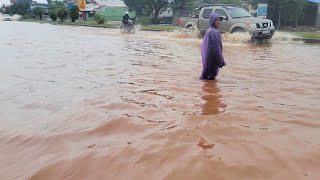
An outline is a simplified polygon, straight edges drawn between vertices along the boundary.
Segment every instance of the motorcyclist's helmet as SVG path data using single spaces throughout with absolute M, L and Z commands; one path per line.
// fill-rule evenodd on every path
M 125 14 L 129 14 L 127 10 L 125 13 Z

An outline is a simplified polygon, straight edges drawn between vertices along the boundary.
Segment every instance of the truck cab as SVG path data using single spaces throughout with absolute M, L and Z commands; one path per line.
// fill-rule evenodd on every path
M 268 19 L 264 19 L 256 17 L 254 17 L 244 9 L 236 5 L 226 5 L 220 6 L 215 6 L 205 7 L 200 10 L 198 29 L 199 28 L 201 34 L 204 34 L 209 27 L 209 19 L 210 13 L 214 12 L 219 14 L 223 17 L 223 21 L 221 22 L 221 26 L 220 28 L 222 32 L 228 32 L 232 33 L 241 32 L 247 32 L 251 34 L 252 38 L 259 39 L 268 39 L 272 38 L 273 34 L 275 33 L 275 29 L 272 21 Z
M 241 32 L 247 32 L 252 35 L 252 39 L 271 39 L 275 32 L 275 28 L 272 21 L 268 19 L 264 19 L 256 17 L 254 17 L 248 12 L 242 8 L 237 5 L 207 5 L 202 8 L 199 14 L 197 21 L 194 18 L 187 22 L 187 19 L 184 19 L 185 23 L 185 27 L 196 26 L 200 32 L 201 35 L 204 35 L 206 31 L 209 27 L 209 19 L 210 13 L 214 12 L 220 14 L 223 18 L 220 29 L 223 32 L 228 32 L 232 33 Z

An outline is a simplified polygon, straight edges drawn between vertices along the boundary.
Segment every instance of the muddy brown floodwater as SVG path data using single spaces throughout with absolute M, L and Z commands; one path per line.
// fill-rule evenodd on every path
M 202 81 L 198 79 L 201 72 L 200 47 L 201 40 L 189 38 L 178 38 L 169 33 L 155 33 L 138 31 L 136 35 L 121 35 L 117 30 L 59 26 L 43 24 L 16 22 L 0 22 L 0 180 L 51 180 L 70 179 L 74 180 L 131 179 L 169 179 L 258 180 L 262 179 L 283 180 L 316 180 L 320 179 L 320 46 L 286 41 L 255 45 L 228 42 L 224 42 L 224 53 L 227 65 L 222 71 L 217 81 Z

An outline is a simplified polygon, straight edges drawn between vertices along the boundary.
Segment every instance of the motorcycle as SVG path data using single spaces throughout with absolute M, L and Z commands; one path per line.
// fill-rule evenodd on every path
M 135 29 L 134 25 L 135 25 L 136 18 L 133 18 L 129 20 L 127 24 L 124 24 L 123 21 L 120 25 L 120 32 L 123 33 L 131 33 L 135 34 Z

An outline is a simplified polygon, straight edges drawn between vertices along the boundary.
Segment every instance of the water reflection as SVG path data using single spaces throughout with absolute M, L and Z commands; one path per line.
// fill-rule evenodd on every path
M 207 93 L 201 97 L 205 102 L 202 106 L 202 114 L 205 115 L 214 115 L 219 114 L 225 111 L 225 109 L 227 106 L 226 104 L 222 103 L 222 97 L 220 93 L 220 90 L 217 84 L 217 83 L 216 79 L 215 81 L 202 81 L 204 82 L 202 88 L 203 92 Z

